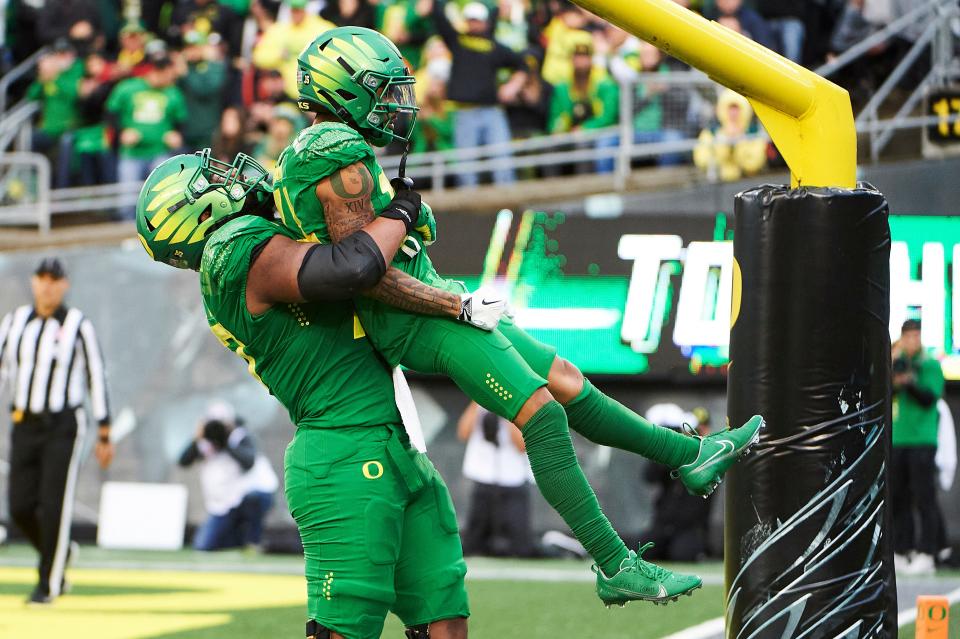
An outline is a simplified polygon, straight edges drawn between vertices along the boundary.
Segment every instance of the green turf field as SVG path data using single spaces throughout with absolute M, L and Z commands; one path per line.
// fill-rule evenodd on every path
M 35 580 L 35 553 L 25 546 L 0 546 L 0 639 L 46 639 L 51 636 L 78 639 L 254 639 L 301 636 L 304 619 L 304 587 L 301 558 L 292 556 L 252 556 L 237 552 L 221 553 L 112 551 L 83 547 L 77 567 L 70 572 L 72 591 L 48 608 L 28 608 L 23 603 Z M 658 639 L 722 615 L 721 566 L 717 563 L 670 567 L 703 575 L 706 585 L 692 597 L 664 607 L 636 603 L 608 610 L 596 599 L 587 562 L 555 560 L 525 561 L 470 558 L 468 584 L 473 612 L 469 632 L 472 639 L 554 639 L 558 637 L 603 637 L 607 639 Z M 390 617 L 382 636 L 399 639 L 404 635 L 398 619 Z M 951 608 L 951 628 L 956 628 L 960 638 L 960 605 Z M 960 573 L 944 570 L 937 577 L 955 584 Z M 913 624 L 900 629 L 899 639 L 914 639 Z
M 250 557 L 237 553 L 197 553 L 111 552 L 84 547 L 78 566 L 71 574 L 72 590 L 49 608 L 28 608 L 22 603 L 35 578 L 30 550 L 16 546 L 0 548 L 0 637 L 34 638 L 67 636 L 76 639 L 242 639 L 301 635 L 304 618 L 304 588 L 298 557 Z M 473 611 L 469 635 L 478 639 L 520 637 L 533 639 L 583 635 L 587 627 L 591 635 L 617 639 L 662 637 L 722 614 L 722 591 L 719 585 L 708 585 L 694 596 L 664 607 L 638 603 L 608 610 L 595 597 L 587 563 L 576 561 L 528 561 L 471 559 L 471 572 L 478 576 L 468 581 Z M 399 639 L 404 635 L 398 619 L 389 618 L 383 636 Z M 703 573 L 716 576 L 720 567 L 714 564 L 699 567 Z

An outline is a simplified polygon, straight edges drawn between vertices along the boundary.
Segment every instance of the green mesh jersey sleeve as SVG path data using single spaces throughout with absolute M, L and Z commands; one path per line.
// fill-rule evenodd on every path
M 374 179 L 373 201 L 374 209 L 379 211 L 387 204 L 392 196 L 388 181 L 383 177 L 372 148 L 360 134 L 345 124 L 334 122 L 322 122 L 304 129 L 290 145 L 280 155 L 275 173 L 275 202 L 284 226 L 300 237 L 327 244 L 331 240 L 324 217 L 322 206 L 315 194 L 316 184 L 341 169 L 357 162 L 364 162 Z
M 229 222 L 215 232 L 206 243 L 200 269 L 202 295 L 210 329 L 223 345 L 244 360 L 249 373 L 266 387 L 286 408 L 293 422 L 304 428 L 380 425 L 399 422 L 391 374 L 365 338 L 349 302 L 301 303 L 275 304 L 262 315 L 252 316 L 246 307 L 246 286 L 251 256 L 256 246 L 278 234 L 293 235 L 276 223 L 252 216 L 244 216 Z
M 278 225 L 263 218 L 252 216 L 242 216 L 228 222 L 213 233 L 204 246 L 200 269 L 202 290 L 205 302 L 217 303 L 240 292 L 245 291 L 246 279 L 251 251 L 259 244 L 277 234 L 291 235 Z

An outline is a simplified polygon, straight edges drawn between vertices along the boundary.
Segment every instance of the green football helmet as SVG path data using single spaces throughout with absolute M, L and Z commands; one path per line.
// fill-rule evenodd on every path
M 267 170 L 250 157 L 240 152 L 231 165 L 213 158 L 209 148 L 194 154 L 184 154 L 168 159 L 153 170 L 142 187 L 136 207 L 136 221 L 139 238 L 147 253 L 155 260 L 180 268 L 198 270 L 205 241 L 213 231 L 237 216 L 252 214 L 267 216 L 272 212 L 272 188 Z
M 415 78 L 410 74 L 398 49 L 389 39 L 377 32 L 366 28 L 347 26 L 327 30 L 304 48 L 298 58 L 299 107 L 305 111 L 328 111 L 359 132 L 374 145 L 383 146 L 394 140 L 407 142 L 413 130 L 418 110 L 414 90 Z

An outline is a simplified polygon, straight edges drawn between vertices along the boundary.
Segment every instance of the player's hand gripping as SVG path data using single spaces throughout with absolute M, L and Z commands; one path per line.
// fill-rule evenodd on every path
M 420 199 L 419 193 L 417 194 L 418 210 L 417 218 L 414 222 L 412 228 L 419 236 L 422 241 L 423 245 L 429 246 L 435 242 L 437 233 L 436 226 L 436 221 L 431 207 Z M 390 182 L 397 197 L 406 192 L 416 193 L 413 189 L 414 184 L 412 179 L 408 177 L 401 178 L 396 176 Z
M 379 216 L 402 221 L 408 233 L 415 225 L 419 217 L 421 208 L 421 195 L 412 189 L 412 179 L 407 183 L 398 178 L 394 178 L 391 182 L 395 190 L 395 195 L 389 204 L 380 212 Z
M 461 298 L 461 312 L 458 319 L 485 330 L 491 331 L 497 327 L 501 317 L 507 310 L 507 302 L 502 294 L 490 288 L 482 287 L 471 293 L 463 294 Z

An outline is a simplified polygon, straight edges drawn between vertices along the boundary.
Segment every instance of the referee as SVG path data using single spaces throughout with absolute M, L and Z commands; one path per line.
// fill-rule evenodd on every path
M 19 307 L 5 316 L 0 324 L 0 380 L 8 381 L 12 394 L 12 422 L 9 503 L 11 517 L 40 554 L 38 584 L 27 601 L 31 604 L 49 604 L 63 589 L 65 568 L 70 552 L 70 531 L 74 495 L 87 426 L 83 402 L 89 392 L 92 415 L 99 425 L 95 454 L 101 467 L 106 468 L 111 462 L 114 450 L 109 438 L 109 416 L 104 365 L 92 323 L 80 311 L 62 304 L 69 285 L 63 265 L 58 258 L 47 258 L 40 263 L 31 279 L 34 304 Z

